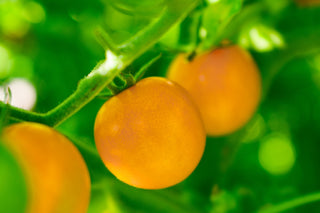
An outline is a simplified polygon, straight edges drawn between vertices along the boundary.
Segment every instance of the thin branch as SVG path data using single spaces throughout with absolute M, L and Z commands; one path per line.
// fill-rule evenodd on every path
M 81 80 L 75 92 L 55 108 L 44 114 L 31 112 L 10 107 L 11 118 L 16 120 L 37 122 L 52 126 L 57 126 L 75 113 L 97 96 L 118 75 L 130 64 L 154 44 L 168 31 L 171 26 L 180 21 L 195 7 L 199 0 L 176 0 L 172 2 L 168 2 L 168 7 L 164 9 L 163 13 L 135 36 L 120 47 L 115 47 L 108 35 L 99 34 L 100 38 L 104 45 L 110 49 L 107 51 L 106 60 L 98 65 L 88 76 Z M 1 112 L 5 109 L 5 104 L 0 104 Z
M 59 105 L 55 108 L 47 113 L 45 116 L 48 122 L 47 125 L 52 126 L 56 126 L 58 125 L 79 110 L 97 96 L 114 78 L 116 76 L 125 68 L 125 63 L 121 60 L 121 56 L 114 55 L 111 51 L 107 51 L 107 60 L 94 69 L 89 75 L 80 81 L 76 91 Z
M 134 76 L 135 81 L 139 81 L 143 76 L 150 66 L 154 64 L 159 58 L 160 60 L 161 54 L 158 55 L 150 60 L 150 61 L 143 65 L 138 71 L 138 72 L 135 73 Z
M 0 102 L 0 108 L 2 113 L 5 110 L 7 110 L 7 112 L 12 120 L 21 121 L 26 121 L 42 123 L 46 123 L 45 114 L 41 113 L 37 113 L 22 109 L 11 106 L 11 105 Z
M 162 13 L 159 17 L 154 19 L 148 26 L 138 33 L 127 42 L 123 45 L 119 47 L 120 51 L 125 54 L 124 56 L 129 58 L 133 57 L 135 58 L 140 55 L 144 52 L 152 45 L 157 41 L 175 24 L 183 20 L 190 12 L 199 2 L 199 0 L 177 0 L 173 1 L 168 1 L 167 4 L 169 4 L 162 12 Z M 184 5 L 184 7 L 177 8 L 177 5 Z M 145 42 L 147 41 L 153 41 L 151 42 Z
M 300 206 L 310 203 L 320 201 L 320 192 L 316 193 L 310 194 L 309 195 L 305 195 L 289 201 L 279 204 L 275 205 L 265 209 L 263 209 L 257 212 L 258 213 L 274 213 L 283 212 L 290 209 Z
M 100 27 L 96 29 L 95 34 L 97 39 L 100 44 L 105 50 L 109 50 L 119 55 L 121 54 L 119 49 L 114 43 L 108 34 Z

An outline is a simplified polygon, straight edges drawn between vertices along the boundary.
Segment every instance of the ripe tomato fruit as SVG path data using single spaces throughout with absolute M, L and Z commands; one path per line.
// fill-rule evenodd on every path
M 189 176 L 196 167 L 202 157 L 205 145 L 205 131 L 198 111 L 188 94 L 182 87 L 163 78 L 157 77 L 150 77 L 140 81 L 135 85 L 127 89 L 113 97 L 104 104 L 99 111 L 95 122 L 94 133 L 96 145 L 99 153 L 106 167 L 119 179 L 128 184 L 139 188 L 150 189 L 156 189 L 165 188 L 177 184 Z
M 311 7 L 316 6 L 314 7 L 320 6 L 320 0 L 295 0 L 295 1 L 299 6 L 304 7 Z
M 254 62 L 249 53 L 237 46 L 229 46 L 212 51 L 195 57 L 191 62 L 187 61 L 185 55 L 180 55 L 174 60 L 169 68 L 168 74 L 168 78 L 184 87 L 191 95 L 201 112 L 205 127 L 208 135 L 215 136 L 219 136 L 231 133 L 239 129 L 251 118 L 255 111 L 259 102 L 261 94 L 261 81 L 259 72 Z
M 0 212 L 7 213 L 21 213 L 25 212 L 26 203 L 27 199 L 27 194 L 26 185 L 22 170 L 18 163 L 14 157 L 4 145 L 0 140 Z
M 80 153 L 68 139 L 53 129 L 41 124 L 26 122 L 12 125 L 4 129 L 3 133 L 3 137 L 9 148 L 20 164 L 24 171 L 28 188 L 28 196 L 27 213 L 33 213 L 85 213 L 88 207 L 90 195 L 90 177 L 85 163 Z

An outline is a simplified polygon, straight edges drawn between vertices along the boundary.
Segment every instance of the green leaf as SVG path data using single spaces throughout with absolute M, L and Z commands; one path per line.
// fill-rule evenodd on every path
M 236 14 L 240 11 L 242 4 L 242 0 L 206 0 L 210 3 L 208 7 L 204 10 L 202 18 L 202 25 L 199 32 L 199 35 L 202 40 L 202 42 L 200 46 L 200 50 L 205 50 L 209 49 L 213 46 L 218 44 L 223 38 L 221 38 L 221 34 L 229 22 L 233 17 Z
M 275 49 L 282 49 L 285 47 L 285 43 L 284 39 L 280 33 L 275 29 L 267 25 L 266 25 L 259 22 L 257 23 L 248 24 L 248 26 L 244 27 L 240 34 L 238 39 L 238 43 L 243 47 L 248 49 L 250 48 L 256 50 L 254 51 L 262 52 L 266 52 L 271 51 Z
M 138 0 L 140 1 L 132 0 L 110 0 L 111 4 L 116 8 L 121 11 L 125 13 L 128 13 L 133 15 L 144 16 L 153 16 L 158 13 L 164 6 L 165 1 L 163 0 L 152 0 L 154 1 L 146 0 Z

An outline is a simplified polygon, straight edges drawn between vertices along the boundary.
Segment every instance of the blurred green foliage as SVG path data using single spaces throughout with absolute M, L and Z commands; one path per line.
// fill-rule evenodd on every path
M 114 178 L 103 165 L 96 152 L 93 139 L 93 127 L 96 113 L 105 100 L 97 98 L 59 126 L 58 130 L 69 137 L 78 147 L 86 160 L 92 180 L 92 193 L 89 213 L 108 212 L 171 212 L 208 212 L 212 213 L 253 212 L 310 193 L 320 191 L 320 157 L 319 153 L 320 131 L 320 6 L 299 6 L 292 0 L 234 0 L 201 0 L 197 8 L 181 23 L 175 26 L 154 46 L 127 68 L 135 72 L 161 52 L 161 57 L 148 69 L 145 76 L 164 76 L 171 61 L 179 52 L 196 53 L 217 47 L 223 41 L 227 40 L 250 50 L 260 70 L 263 79 L 264 97 L 256 114 L 246 126 L 234 134 L 218 138 L 207 138 L 207 146 L 202 160 L 191 176 L 183 182 L 168 189 L 153 191 L 142 190 L 127 186 Z M 115 43 L 120 45 L 137 33 L 160 15 L 163 8 L 170 1 L 162 0 L 148 1 L 122 0 L 86 1 L 16 0 L 0 0 L 0 81 L 5 82 L 16 77 L 28 79 L 35 86 L 37 93 L 37 102 L 34 111 L 45 112 L 51 109 L 66 98 L 75 90 L 78 81 L 86 75 L 104 56 L 104 50 L 96 40 L 94 32 L 100 26 L 108 33 Z M 320 203 L 314 202 L 285 212 L 320 212 Z M 1 193 L 5 192 L 9 197 L 18 194 L 13 187 L 10 191 L 3 191 L 4 176 L 0 175 Z M 0 159 L 6 155 L 1 152 Z
M 27 202 L 27 193 L 26 184 L 25 180 L 23 176 L 23 172 L 20 166 L 15 158 L 3 144 L 0 144 L 0 203 L 0 212 L 15 213 L 23 213 L 25 210 Z

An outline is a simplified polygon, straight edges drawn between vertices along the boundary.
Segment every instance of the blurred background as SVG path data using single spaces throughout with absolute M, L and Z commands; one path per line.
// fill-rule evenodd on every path
M 96 114 L 105 100 L 98 97 L 59 126 L 58 130 L 69 137 L 80 149 L 88 165 L 92 181 L 92 192 L 89 213 L 119 213 L 123 212 L 156 213 L 202 212 L 215 213 L 238 212 L 256 212 L 292 199 L 320 191 L 320 157 L 319 153 L 320 133 L 320 1 L 314 0 L 202 0 L 183 22 L 176 25 L 155 45 L 128 68 L 136 71 L 157 54 L 161 53 L 161 57 L 147 70 L 145 76 L 164 76 L 171 61 L 180 52 L 206 51 L 218 46 L 224 40 L 240 45 L 250 51 L 260 69 L 263 80 L 263 98 L 257 112 L 248 124 L 238 131 L 228 136 L 216 138 L 208 137 L 205 153 L 199 165 L 192 175 L 180 184 L 167 189 L 154 191 L 137 189 L 126 185 L 117 180 L 104 166 L 96 154 L 93 137 L 93 127 Z M 166 0 L 147 1 L 119 0 L 66 1 L 58 0 L 0 0 L 0 79 L 1 85 L 0 98 L 5 99 L 4 87 L 9 84 L 12 94 L 11 105 L 39 112 L 45 112 L 56 106 L 71 94 L 76 89 L 78 81 L 89 73 L 101 59 L 105 59 L 104 50 L 99 43 L 95 34 L 98 27 L 103 28 L 117 44 L 123 43 L 157 17 L 167 2 Z M 320 202 L 313 202 L 281 212 L 320 212 Z

